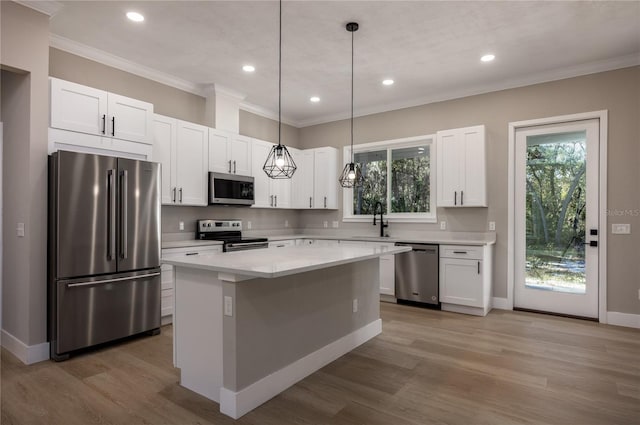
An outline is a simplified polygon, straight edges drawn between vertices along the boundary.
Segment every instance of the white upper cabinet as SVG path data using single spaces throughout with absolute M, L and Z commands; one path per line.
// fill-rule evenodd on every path
M 314 189 L 313 202 L 314 208 L 323 209 L 338 209 L 337 197 L 338 177 L 337 165 L 338 161 L 338 149 L 330 147 L 319 148 L 313 149 L 314 155 Z
M 437 154 L 437 206 L 442 207 L 487 207 L 486 184 L 486 154 L 485 131 L 484 125 L 471 127 L 441 131 L 437 132 L 436 150 Z
M 268 142 L 254 139 L 252 142 L 251 156 L 252 160 L 252 171 L 254 179 L 254 190 L 255 202 L 253 207 L 260 208 L 292 208 L 292 184 L 291 179 L 270 179 L 263 170 L 263 165 L 272 148 L 273 144 Z
M 84 133 L 149 144 L 153 143 L 153 105 L 149 103 L 74 83 L 50 77 L 50 127 Z
M 235 174 L 247 176 L 252 176 L 251 152 L 252 148 L 252 138 L 240 135 L 236 135 L 220 130 L 209 128 L 209 171 L 223 173 Z
M 154 130 L 155 134 L 154 153 L 154 159 L 162 164 L 162 203 L 172 205 L 193 205 L 202 206 L 207 205 L 208 183 L 208 127 L 167 117 L 156 114 L 154 118 Z
M 292 189 L 292 207 L 299 209 L 309 209 L 313 208 L 314 185 L 314 154 L 313 150 L 301 150 L 293 148 L 289 148 L 291 154 L 298 168 L 291 179 Z

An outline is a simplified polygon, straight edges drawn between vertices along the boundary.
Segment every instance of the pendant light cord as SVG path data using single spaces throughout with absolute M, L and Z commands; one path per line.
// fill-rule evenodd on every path
M 279 5 L 279 67 L 278 98 L 279 102 L 278 107 L 279 114 L 278 115 L 278 145 L 281 146 L 281 128 L 282 124 L 281 115 L 281 98 L 282 96 L 281 91 L 282 57 L 281 51 L 282 49 L 282 0 L 280 0 Z
M 350 122 L 351 130 L 351 155 L 352 163 L 354 163 L 353 140 L 353 126 L 354 94 L 354 30 L 350 33 L 352 34 L 351 65 L 351 118 Z

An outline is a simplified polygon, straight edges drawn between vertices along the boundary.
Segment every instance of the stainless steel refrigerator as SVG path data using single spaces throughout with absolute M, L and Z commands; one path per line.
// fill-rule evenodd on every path
M 58 151 L 49 157 L 48 304 L 50 355 L 53 360 L 66 360 L 73 351 L 143 332 L 158 333 L 160 325 L 160 167 L 157 163 L 74 152 Z

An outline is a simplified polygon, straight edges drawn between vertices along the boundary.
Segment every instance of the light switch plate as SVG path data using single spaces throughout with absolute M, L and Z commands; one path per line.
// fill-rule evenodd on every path
M 612 234 L 631 234 L 631 228 L 630 224 L 612 224 Z
M 24 237 L 25 235 L 25 224 L 23 223 L 18 223 L 17 226 L 17 236 L 20 237 Z
M 446 221 L 441 221 L 440 224 L 440 229 L 442 230 L 446 230 Z
M 496 229 L 496 225 L 495 221 L 490 221 L 489 224 L 489 230 L 491 231 L 495 231 Z
M 179 230 L 184 230 L 184 223 L 185 222 L 181 221 L 179 223 Z
M 325 221 L 323 222 L 324 228 L 328 228 L 328 221 Z
M 353 313 L 356 313 L 358 310 L 358 302 L 357 298 L 352 300 L 352 309 Z
M 332 223 L 332 227 L 334 228 L 338 228 L 339 226 L 339 221 L 333 221 Z
M 252 222 L 250 221 L 248 221 L 247 224 L 247 230 L 251 230 L 252 226 Z

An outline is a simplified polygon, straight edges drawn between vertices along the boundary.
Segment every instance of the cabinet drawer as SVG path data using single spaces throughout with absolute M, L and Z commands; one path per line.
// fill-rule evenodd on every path
M 177 248 L 168 248 L 162 249 L 162 255 L 178 255 L 182 256 L 191 255 L 196 255 L 200 253 L 222 252 L 222 245 L 207 245 L 205 246 L 200 246 Z
M 483 260 L 483 246 L 474 246 L 452 245 L 440 245 L 440 258 L 449 258 L 468 259 Z

